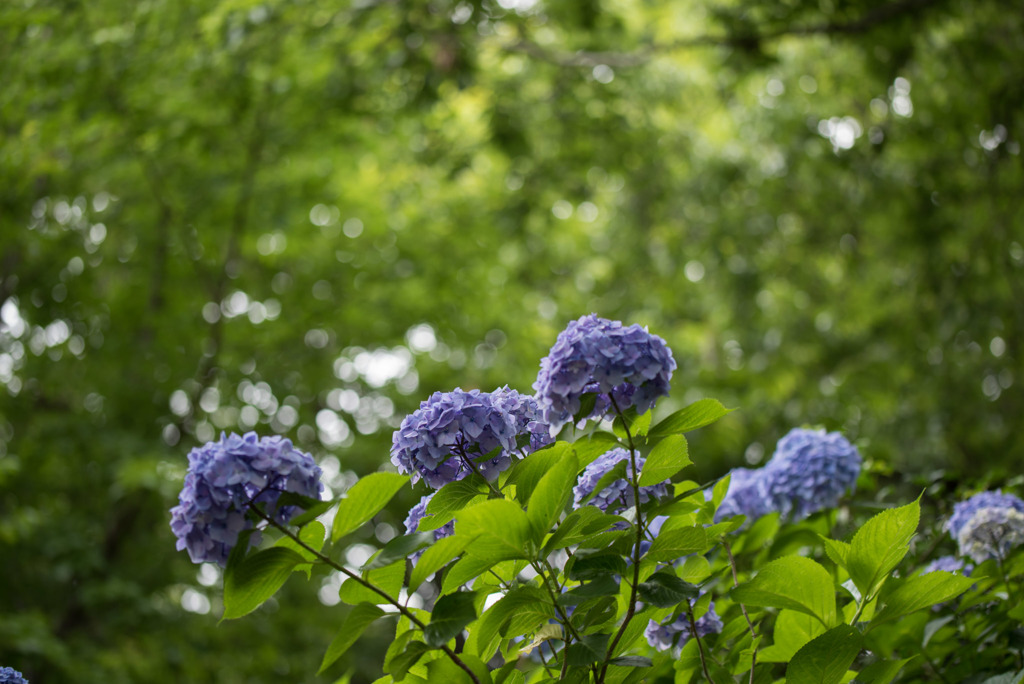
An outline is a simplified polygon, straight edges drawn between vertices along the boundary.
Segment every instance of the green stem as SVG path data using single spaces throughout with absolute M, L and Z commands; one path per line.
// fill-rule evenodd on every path
M 504 495 L 486 478 L 482 474 L 477 466 L 470 457 L 469 457 L 461 443 L 456 445 L 456 449 L 459 455 L 467 466 L 486 483 L 491 492 L 490 498 L 504 498 Z
M 627 611 L 622 624 L 611 641 L 602 664 L 597 684 L 602 684 L 615 649 L 635 614 L 636 608 L 638 586 L 640 582 L 640 566 L 641 544 L 643 540 L 643 521 L 641 513 L 641 505 L 639 481 L 640 473 L 638 472 L 636 448 L 628 424 L 610 391 L 608 397 L 616 413 L 622 421 L 629 448 L 632 470 L 629 480 L 634 494 L 635 520 L 637 535 L 633 550 L 633 578 Z
M 748 625 L 749 630 L 752 637 L 752 644 L 751 667 L 749 678 L 749 684 L 753 684 L 754 680 L 754 671 L 757 661 L 757 656 L 756 643 L 757 635 L 752 622 L 746 609 L 743 603 L 739 603 L 739 605 Z M 735 559 L 731 549 L 731 545 L 725 540 L 723 535 L 722 544 L 728 556 L 734 582 L 734 588 L 739 586 Z
M 284 534 L 301 547 L 312 554 L 321 562 L 338 571 L 370 590 L 378 594 L 419 628 L 423 630 L 426 626 L 417 616 L 398 600 L 372 583 L 364 579 L 309 545 L 286 527 L 269 516 L 257 506 L 250 506 L 250 510 L 254 511 L 261 518 Z M 457 666 L 464 670 L 475 684 L 481 684 L 477 675 L 445 644 L 441 649 Z
M 708 682 L 714 684 L 714 680 L 712 679 L 708 670 L 705 653 L 702 642 L 698 633 L 696 622 L 693 612 L 692 606 L 687 600 L 687 615 L 690 623 L 692 636 L 696 640 L 703 672 Z

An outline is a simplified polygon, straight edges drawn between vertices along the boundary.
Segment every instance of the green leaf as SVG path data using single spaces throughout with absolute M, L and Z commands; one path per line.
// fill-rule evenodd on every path
M 494 562 L 516 558 L 531 559 L 534 554 L 530 550 L 531 545 L 536 549 L 536 537 L 529 519 L 517 503 L 502 499 L 495 499 L 476 504 L 457 513 L 457 535 L 474 537 L 473 541 L 466 549 L 466 553 L 480 559 Z
M 976 580 L 944 571 L 935 571 L 923 575 L 915 576 L 899 580 L 894 590 L 884 592 L 880 598 L 881 609 L 876 609 L 875 614 L 871 621 L 872 628 L 876 625 L 954 599 L 972 586 Z
M 644 559 L 662 562 L 672 562 L 691 553 L 702 553 L 707 549 L 708 543 L 706 530 L 701 526 L 663 530 L 654 540 L 650 548 L 645 555 Z
M 472 684 L 473 681 L 465 670 L 447 657 L 440 657 L 427 664 L 428 676 L 428 681 L 433 683 L 456 684 Z M 478 659 L 469 654 L 461 653 L 458 657 L 474 674 L 481 684 L 490 684 L 492 681 L 490 672 L 486 665 Z
M 636 668 L 649 667 L 653 666 L 653 662 L 650 658 L 642 656 L 622 656 L 620 657 L 614 658 L 609 661 L 610 665 L 615 665 L 623 667 L 631 667 Z
M 599 553 L 587 556 L 577 554 L 574 558 L 568 573 L 569 578 L 575 580 L 589 580 L 606 575 L 614 575 L 623 576 L 627 570 L 626 562 L 619 554 Z
M 475 474 L 462 480 L 458 480 L 445 485 L 433 495 L 426 507 L 426 516 L 420 521 L 419 531 L 430 531 L 441 527 L 451 520 L 454 514 L 470 505 L 486 500 L 486 482 Z
M 323 524 L 318 521 L 314 521 L 299 529 L 298 534 L 299 540 L 307 546 L 319 552 L 325 543 L 326 530 Z M 290 537 L 284 536 L 277 541 L 273 546 L 291 549 L 304 558 L 307 562 L 296 567 L 296 571 L 305 571 L 308 580 L 311 576 L 312 562 L 316 560 L 316 555 Z
M 604 432 L 599 432 L 576 441 L 572 445 L 572 449 L 576 453 L 580 469 L 584 468 L 603 454 L 622 445 L 614 436 Z M 532 454 L 530 458 L 534 457 Z
M 544 548 L 544 553 L 548 554 L 558 549 L 577 544 L 590 537 L 595 533 L 611 529 L 614 524 L 623 521 L 621 517 L 607 514 L 593 506 L 584 506 L 571 512 L 558 526 L 546 542 Z
M 386 472 L 375 472 L 364 477 L 353 486 L 339 504 L 334 520 L 332 535 L 332 541 L 336 542 L 345 535 L 353 531 L 381 511 L 402 486 L 409 482 L 409 476 Z
M 538 482 L 529 501 L 527 516 L 533 528 L 535 537 L 539 539 L 546 535 L 561 515 L 571 498 L 578 474 L 578 461 L 571 449 L 566 449 L 563 457 L 548 470 Z
M 810 641 L 798 651 L 788 665 L 786 672 L 786 684 L 839 684 L 863 646 L 863 637 L 854 627 L 847 625 L 839 625 Z
M 710 564 L 704 556 L 700 555 L 692 555 L 684 561 L 683 565 L 677 571 L 678 576 L 685 581 L 692 584 L 699 584 L 706 580 L 711 574 L 711 569 Z
M 674 434 L 663 439 L 654 446 L 647 458 L 642 470 L 639 482 L 640 486 L 648 486 L 655 485 L 670 478 L 692 463 L 688 453 L 688 444 L 684 435 Z
M 847 569 L 854 583 L 860 591 L 865 600 L 870 600 L 907 553 L 910 541 L 917 529 L 920 513 L 919 500 L 908 505 L 884 511 L 872 518 L 860 528 L 853 538 L 847 560 Z
M 293 517 L 289 520 L 289 524 L 293 526 L 300 527 L 317 518 L 329 510 L 339 502 L 337 500 L 325 501 L 304 496 L 291 492 L 283 492 L 277 502 L 277 506 L 294 505 L 301 507 L 305 511 Z
M 821 536 L 825 547 L 826 553 L 831 560 L 838 566 L 845 569 L 847 566 L 848 559 L 851 548 L 851 544 Z
M 627 469 L 630 465 L 630 459 L 628 458 L 618 462 L 599 479 L 590 493 L 583 499 L 582 504 L 588 503 L 591 499 L 613 483 L 621 479 L 626 479 L 628 482 Z
M 591 581 L 564 592 L 558 598 L 558 605 L 569 606 L 577 605 L 589 599 L 607 596 L 616 596 L 619 592 L 619 583 L 608 575 L 602 575 Z
M 603 658 L 606 652 L 610 634 L 594 634 L 592 635 L 582 635 L 581 640 L 570 645 L 565 655 L 568 668 L 583 668 Z
M 467 554 L 449 568 L 444 577 L 442 585 L 442 593 L 448 593 L 453 592 L 463 585 L 470 582 L 495 565 L 498 561 L 475 557 Z
M 643 437 L 647 435 L 652 422 L 652 411 L 650 410 L 641 415 L 635 417 L 630 424 L 630 429 L 633 435 Z
M 445 537 L 436 541 L 433 545 L 426 549 L 413 568 L 409 583 L 409 593 L 415 591 L 427 577 L 441 569 L 450 561 L 463 552 L 467 544 L 471 543 L 472 539 L 469 535 Z
M 395 538 L 390 541 L 361 568 L 361 572 L 365 572 L 390 565 L 397 562 L 406 560 L 414 553 L 420 549 L 431 545 L 434 541 L 433 534 L 429 532 L 418 532 L 413 534 L 403 535 Z
M 389 660 L 385 661 L 384 671 L 392 675 L 396 682 L 400 681 L 405 678 L 408 669 L 414 665 L 427 651 L 431 650 L 428 645 L 420 641 L 409 641 L 403 650 Z
M 880 660 L 867 667 L 858 674 L 857 681 L 867 684 L 888 684 L 894 680 L 902 668 L 910 661 L 918 656 L 915 655 L 901 660 Z
M 424 639 L 426 644 L 439 649 L 460 633 L 471 622 L 476 619 L 475 599 L 476 593 L 469 591 L 461 591 L 443 596 L 436 601 L 430 621 L 424 628 Z
M 580 407 L 573 416 L 573 424 L 577 425 L 583 420 L 589 417 L 594 410 L 597 398 L 597 393 L 589 392 L 580 396 Z
M 398 564 L 394 564 L 370 571 L 365 574 L 365 580 L 384 591 L 393 598 L 397 599 L 405 574 L 405 566 Z M 353 606 L 363 602 L 374 604 L 389 603 L 380 594 L 364 586 L 354 579 L 349 578 L 344 581 L 340 589 L 339 594 L 341 601 Z
M 662 571 L 654 574 L 646 581 L 638 584 L 638 597 L 646 603 L 660 608 L 673 607 L 681 603 L 698 597 L 699 591 L 697 587 L 680 579 L 674 574 L 668 571 Z
M 817 562 L 801 556 L 785 556 L 767 564 L 749 581 L 732 590 L 730 594 L 733 600 L 748 606 L 771 607 L 796 610 L 817 617 L 825 627 L 833 627 L 837 621 L 835 590 L 831 575 Z
M 781 610 L 778 615 L 772 633 L 774 641 L 772 645 L 761 650 L 758 654 L 758 660 L 764 662 L 789 662 L 799 650 L 813 639 L 825 633 L 826 629 L 818 619 L 810 615 L 792 610 Z
M 513 589 L 482 614 L 477 629 L 477 655 L 487 657 L 491 654 L 496 643 L 505 632 L 505 628 L 515 617 L 524 631 L 532 632 L 552 618 L 555 612 L 546 593 L 538 587 L 522 586 Z
M 559 441 L 546 448 L 532 454 L 528 457 L 516 462 L 510 471 L 505 485 L 515 484 L 516 488 L 515 499 L 524 505 L 528 504 L 534 490 L 540 481 L 551 469 L 564 460 L 573 449 L 568 443 Z
M 655 617 L 657 609 L 649 607 L 636 614 L 632 620 L 624 631 L 622 636 L 611 655 L 614 657 L 623 655 L 642 637 L 649 623 L 649 620 Z
M 352 609 L 329 646 L 325 654 L 317 674 L 321 674 L 352 646 L 370 624 L 386 613 L 378 606 L 367 603 L 361 603 Z
M 224 586 L 224 602 L 225 608 L 222 620 L 238 618 L 252 612 L 278 591 L 297 566 L 306 562 L 304 558 L 292 549 L 280 547 L 274 547 L 245 557 L 240 563 L 229 563 L 225 571 Z
M 704 398 L 670 415 L 649 430 L 648 436 L 652 438 L 675 434 L 682 434 L 708 425 L 718 420 L 734 409 L 727 409 L 716 399 Z

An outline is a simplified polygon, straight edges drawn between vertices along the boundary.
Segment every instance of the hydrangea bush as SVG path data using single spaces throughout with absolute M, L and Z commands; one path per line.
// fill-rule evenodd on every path
M 380 682 L 472 682 L 476 684 L 686 682 L 882 683 L 892 681 L 1020 681 L 1020 642 L 991 625 L 1017 625 L 1024 617 L 1020 580 L 1024 575 L 1024 501 L 999 491 L 981 493 L 956 506 L 947 521 L 924 521 L 927 548 L 916 548 L 922 501 L 861 515 L 850 506 L 864 459 L 840 433 L 798 427 L 780 439 L 772 458 L 760 469 L 737 468 L 716 481 L 701 483 L 686 478 L 691 459 L 687 435 L 716 422 L 730 411 L 711 398 L 671 411 L 661 410 L 676 363 L 665 341 L 643 329 L 590 315 L 570 323 L 541 362 L 533 397 L 504 386 L 492 392 L 456 389 L 431 395 L 395 431 L 390 459 L 397 472 L 378 471 L 362 478 L 338 500 L 321 501 L 320 471 L 310 457 L 282 438 L 230 435 L 193 451 L 179 505 L 172 509 L 172 530 L 193 561 L 224 564 L 224 619 L 238 618 L 258 608 L 295 573 L 332 572 L 344 576 L 339 598 L 351 608 L 325 653 L 320 673 L 333 671 L 371 623 L 387 620 L 395 631 L 381 666 Z M 427 489 L 405 519 L 406 534 L 390 540 L 359 569 L 345 564 L 347 541 L 407 486 Z M 261 533 L 276 542 L 259 548 Z M 417 593 L 427 607 L 409 601 Z

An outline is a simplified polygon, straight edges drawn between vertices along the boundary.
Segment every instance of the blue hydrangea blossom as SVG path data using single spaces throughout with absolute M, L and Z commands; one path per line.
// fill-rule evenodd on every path
M 574 490 L 574 509 L 584 505 L 583 501 L 593 492 L 600 479 L 612 469 L 619 462 L 626 461 L 626 472 L 629 477 L 633 477 L 633 470 L 629 452 L 622 448 L 616 448 L 600 456 L 587 466 L 580 475 Z M 635 506 L 634 491 L 628 479 L 621 478 L 614 481 L 596 494 L 586 504 L 595 506 L 608 513 L 616 514 Z M 641 505 L 652 499 L 665 498 L 668 494 L 668 479 L 655 485 L 640 487 Z M 645 458 L 637 457 L 637 467 L 642 471 Z
M 253 526 L 246 513 L 250 504 L 257 504 L 277 522 L 285 523 L 298 511 L 295 506 L 275 506 L 282 492 L 291 492 L 318 499 L 324 487 L 320 480 L 322 472 L 310 455 L 295 449 L 290 440 L 277 436 L 259 438 L 253 431 L 241 436 L 232 434 L 193 450 L 189 453 L 189 467 L 177 506 L 171 509 L 171 528 L 178 539 L 177 550 L 186 549 L 194 563 L 211 562 L 224 566 L 240 532 Z M 260 540 L 258 531 L 249 540 L 254 544 Z
M 462 479 L 471 473 L 474 467 L 487 479 L 492 480 L 511 465 L 513 454 L 519 451 L 524 454 L 551 443 L 550 430 L 540 419 L 536 400 L 505 387 L 489 393 L 476 390 L 464 391 L 458 388 L 450 392 L 437 392 L 421 403 L 419 409 L 408 415 L 394 433 L 390 459 L 400 472 L 410 474 L 414 482 L 422 478 L 430 487 L 438 489 L 448 483 Z M 489 458 L 481 457 L 497 452 Z
M 28 684 L 28 680 L 24 679 L 22 673 L 10 667 L 2 667 L 0 670 L 0 684 Z
M 980 563 L 991 558 L 1005 558 L 1011 549 L 1024 543 L 1024 514 L 1010 507 L 989 507 L 980 509 L 963 525 L 957 538 L 960 554 L 971 558 Z
M 645 631 L 645 636 L 649 644 L 658 651 L 665 651 L 672 650 L 676 658 L 682 648 L 693 635 L 693 631 L 688 614 L 683 613 L 674 618 L 670 618 L 661 624 L 651 619 Z M 695 621 L 697 635 L 701 638 L 713 633 L 720 633 L 724 627 L 721 618 L 716 614 L 713 601 L 707 612 L 701 617 Z M 696 601 L 690 601 L 691 607 Z
M 730 471 L 730 479 L 729 488 L 715 515 L 716 522 L 738 515 L 745 515 L 749 521 L 757 519 L 771 511 L 771 507 L 762 490 L 761 480 L 764 475 L 764 470 L 754 470 L 743 468 L 735 468 Z
M 772 457 L 762 470 L 759 479 L 760 491 L 770 510 L 781 512 L 782 516 L 800 520 L 820 510 L 836 507 L 844 494 L 853 491 L 861 466 L 861 456 L 855 447 L 839 433 L 795 428 L 780 440 Z
M 946 529 L 956 541 L 967 522 L 979 511 L 986 508 L 1012 509 L 1024 514 L 1024 501 L 1011 494 L 1004 494 L 999 490 L 982 492 L 955 504 L 952 515 L 945 525 Z
M 669 382 L 676 365 L 669 348 L 661 338 L 648 332 L 639 325 L 624 326 L 621 322 L 604 319 L 591 314 L 570 323 L 558 336 L 548 355 L 542 359 L 540 372 L 533 386 L 545 420 L 555 429 L 559 428 L 580 411 L 583 394 L 598 394 L 598 400 L 589 418 L 601 418 L 610 408 L 612 399 L 621 411 L 634 406 L 639 413 L 644 413 L 652 407 L 658 398 L 669 393 Z
M 405 526 L 407 534 L 412 534 L 418 531 L 421 521 L 427 516 L 426 509 L 430 501 L 434 497 L 434 492 L 429 495 L 422 497 L 420 501 L 409 512 L 405 522 Z M 435 541 L 454 535 L 454 520 L 453 520 L 434 530 L 433 535 Z M 424 550 L 418 550 L 410 557 L 415 565 Z

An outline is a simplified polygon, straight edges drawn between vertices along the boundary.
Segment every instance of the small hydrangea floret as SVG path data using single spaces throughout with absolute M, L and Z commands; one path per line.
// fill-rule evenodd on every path
M 677 658 L 681 649 L 694 634 L 688 613 L 682 613 L 674 618 L 670 618 L 661 623 L 651 620 L 645 630 L 645 636 L 649 644 L 658 651 L 672 651 Z M 712 602 L 706 613 L 694 622 L 697 634 L 701 639 L 710 634 L 716 634 L 721 632 L 723 628 L 723 622 L 716 613 Z M 690 601 L 691 608 L 695 601 Z
M 772 457 L 762 470 L 758 480 L 761 493 L 770 510 L 777 511 L 783 516 L 798 520 L 824 509 L 836 507 L 845 493 L 853 491 L 861 468 L 861 456 L 857 450 L 841 433 L 795 428 L 780 440 Z
M 28 684 L 28 680 L 24 678 L 21 672 L 9 667 L 0 667 L 0 684 Z
M 542 359 L 540 372 L 533 386 L 545 420 L 556 430 L 581 411 L 581 398 L 587 394 L 597 394 L 597 402 L 587 418 L 600 418 L 606 414 L 613 401 L 621 412 L 633 406 L 641 414 L 650 409 L 660 397 L 669 394 L 669 383 L 676 364 L 665 341 L 636 324 L 628 326 L 590 314 L 570 323 L 558 336 L 548 355 Z
M 421 403 L 419 409 L 408 415 L 394 433 L 390 459 L 400 472 L 410 474 L 414 482 L 422 478 L 430 487 L 437 489 L 451 482 L 462 479 L 476 470 L 489 481 L 509 467 L 516 451 L 525 454 L 551 443 L 550 430 L 540 419 L 536 400 L 505 387 L 489 393 L 476 390 L 464 391 L 458 388 L 450 392 L 437 392 Z
M 715 521 L 719 522 L 737 515 L 745 515 L 748 521 L 754 520 L 770 512 L 771 508 L 763 493 L 760 480 L 763 476 L 763 470 L 754 470 L 743 468 L 734 468 L 730 473 L 729 488 L 715 515 Z
M 616 448 L 600 456 L 587 466 L 580 475 L 574 488 L 574 508 L 579 508 L 585 504 L 595 506 L 608 513 L 616 514 L 635 506 L 634 492 L 629 480 L 625 478 L 616 479 L 596 493 L 593 497 L 587 500 L 601 479 L 620 462 L 626 461 L 626 474 L 629 479 L 634 476 L 629 451 L 622 448 Z M 644 504 L 653 499 L 667 498 L 669 479 L 660 483 L 639 488 L 640 503 Z M 645 459 L 637 456 L 637 467 L 642 471 Z
M 405 521 L 405 526 L 407 534 L 412 534 L 418 532 L 421 523 L 424 517 L 428 517 L 426 510 L 429 503 L 435 493 L 431 493 L 430 495 L 422 497 L 419 503 L 413 506 L 410 510 Z M 434 540 L 436 541 L 454 534 L 454 519 L 444 525 L 432 531 Z M 424 550 L 418 550 L 410 558 L 415 565 Z
M 287 491 L 318 500 L 323 489 L 320 479 L 322 472 L 310 455 L 296 449 L 290 440 L 277 436 L 260 438 L 253 431 L 241 436 L 233 433 L 191 451 L 188 457 L 189 466 L 177 506 L 171 509 L 171 528 L 178 539 L 177 550 L 186 549 L 194 563 L 211 562 L 224 566 L 242 531 L 252 527 L 252 521 L 247 516 L 250 506 L 257 505 L 276 522 L 284 524 L 299 510 L 296 506 L 276 506 L 281 494 Z M 259 543 L 259 532 L 249 537 L 252 544 Z
M 970 576 L 974 566 L 955 556 L 948 555 L 937 558 L 928 564 L 921 572 L 922 575 L 937 571 L 943 571 L 958 574 L 964 576 Z

